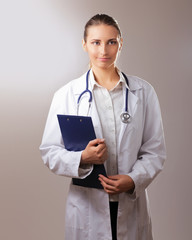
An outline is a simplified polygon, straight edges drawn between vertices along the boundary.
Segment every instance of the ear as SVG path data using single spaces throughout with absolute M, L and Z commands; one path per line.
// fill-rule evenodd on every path
M 119 51 L 121 51 L 123 44 L 123 38 L 121 38 L 120 41 L 119 47 Z
M 87 52 L 87 47 L 86 43 L 84 39 L 82 39 L 82 46 L 85 52 L 86 50 Z

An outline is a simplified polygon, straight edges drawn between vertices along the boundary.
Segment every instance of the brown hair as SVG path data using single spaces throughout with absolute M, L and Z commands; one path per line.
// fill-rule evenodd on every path
M 84 40 L 86 43 L 88 29 L 89 27 L 103 24 L 115 27 L 116 28 L 118 32 L 120 37 L 121 37 L 121 33 L 120 29 L 116 20 L 110 16 L 109 16 L 105 14 L 97 14 L 91 18 L 86 24 L 84 30 Z

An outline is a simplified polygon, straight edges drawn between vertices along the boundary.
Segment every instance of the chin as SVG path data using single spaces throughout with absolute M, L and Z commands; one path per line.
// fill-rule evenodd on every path
M 108 69 L 112 67 L 112 66 L 116 66 L 115 65 L 114 63 L 110 63 L 102 62 L 102 63 L 95 65 L 95 67 L 103 69 Z

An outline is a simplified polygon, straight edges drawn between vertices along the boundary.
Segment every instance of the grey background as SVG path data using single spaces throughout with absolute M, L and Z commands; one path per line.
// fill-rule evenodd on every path
M 38 148 L 40 144 L 48 111 L 54 92 L 64 84 L 86 71 L 88 67 L 88 57 L 81 47 L 81 41 L 85 22 L 93 15 L 97 13 L 107 13 L 117 19 L 123 32 L 124 44 L 118 65 L 124 72 L 144 78 L 154 86 L 159 97 L 163 118 L 168 157 L 164 170 L 149 187 L 149 193 L 155 240 L 186 240 L 191 239 L 192 192 L 191 187 L 191 174 L 192 164 L 191 157 L 192 109 L 191 105 L 192 73 L 192 4 L 191 0 L 149 0 L 143 1 L 133 0 L 105 1 L 101 0 L 93 1 L 84 0 L 80 1 L 52 0 L 11 0 L 0 2 L 0 145 L 0 239 L 7 240 L 40 240 L 63 239 L 65 204 L 68 187 L 69 179 L 52 174 L 43 164 Z

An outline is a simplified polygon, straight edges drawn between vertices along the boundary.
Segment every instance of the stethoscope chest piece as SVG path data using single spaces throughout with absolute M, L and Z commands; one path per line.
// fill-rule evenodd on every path
M 127 124 L 128 123 L 130 122 L 131 118 L 128 112 L 123 112 L 120 116 L 122 122 Z

